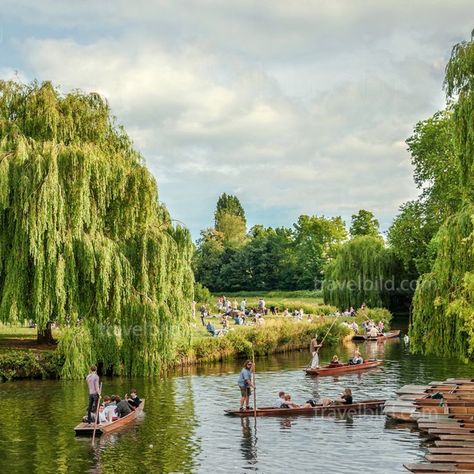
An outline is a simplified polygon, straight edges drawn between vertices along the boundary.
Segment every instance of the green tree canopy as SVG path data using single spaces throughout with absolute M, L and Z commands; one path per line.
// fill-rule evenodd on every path
M 394 289 L 394 282 L 392 278 L 393 261 L 391 253 L 387 249 L 382 239 L 376 236 L 368 235 L 354 237 L 339 248 L 336 258 L 327 265 L 325 275 L 323 294 L 325 303 L 334 305 L 343 310 L 351 307 L 359 307 L 364 303 L 371 307 L 379 307 L 387 304 L 386 292 Z M 390 286 L 385 283 L 391 280 Z
M 462 199 L 458 210 L 446 220 L 435 237 L 436 245 L 436 256 L 430 272 L 421 277 L 414 299 L 413 322 L 411 332 L 413 349 L 425 352 L 453 354 L 471 358 L 474 354 L 474 261 L 473 257 L 474 243 L 474 124 L 473 120 L 474 108 L 474 42 L 471 37 L 471 41 L 457 44 L 453 49 L 451 57 L 446 69 L 445 85 L 450 109 L 452 113 L 454 142 L 459 172 L 459 192 Z
M 107 102 L 97 94 L 84 94 L 78 91 L 63 95 L 49 83 L 27 85 L 2 81 L 0 85 L 0 318 L 3 322 L 34 321 L 40 330 L 55 322 L 66 329 L 58 348 L 65 358 L 63 376 L 80 377 L 92 361 L 131 374 L 153 374 L 173 356 L 177 334 L 187 332 L 193 289 L 193 277 L 191 267 L 192 245 L 186 229 L 172 226 L 168 211 L 158 202 L 157 185 L 124 130 L 113 123 Z
M 351 224 L 350 231 L 351 237 L 361 236 L 365 235 L 378 236 L 380 235 L 379 228 L 379 221 L 375 217 L 373 213 L 364 209 L 360 209 L 357 214 L 351 215 Z
M 238 247 L 244 244 L 246 233 L 246 220 L 244 210 L 239 200 L 236 196 L 230 195 L 223 193 L 219 198 L 217 202 L 215 214 L 215 229 L 223 234 L 224 241 L 226 246 Z
M 314 216 L 302 215 L 294 225 L 296 266 L 298 270 L 297 284 L 300 289 L 314 289 L 318 281 L 321 281 L 324 267 L 329 259 L 333 257 L 337 248 L 347 237 L 347 233 L 344 222 L 341 217 L 327 218 L 323 216 Z

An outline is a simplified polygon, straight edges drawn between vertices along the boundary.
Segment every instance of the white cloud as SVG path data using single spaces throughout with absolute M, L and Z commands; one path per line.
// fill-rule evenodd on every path
M 84 2 L 73 4 L 48 0 L 41 2 L 4 0 L 10 20 L 27 26 L 28 35 L 18 33 L 9 44 L 15 46 L 27 74 L 59 84 L 66 90 L 76 88 L 104 93 L 120 123 L 124 123 L 158 179 L 161 196 L 177 219 L 187 222 L 194 232 L 210 223 L 216 198 L 222 192 L 238 192 L 252 219 L 275 225 L 290 225 L 300 213 L 351 214 L 362 206 L 376 211 L 385 228 L 402 202 L 416 195 L 404 142 L 415 122 L 432 113 L 444 103 L 441 88 L 444 66 L 453 42 L 465 38 L 470 28 L 471 4 L 465 0 L 449 3 L 424 0 L 410 3 L 368 1 L 240 1 L 192 0 L 185 3 L 172 1 L 148 2 Z M 9 76 L 0 68 L 0 77 Z M 18 66 L 8 63 L 9 71 Z

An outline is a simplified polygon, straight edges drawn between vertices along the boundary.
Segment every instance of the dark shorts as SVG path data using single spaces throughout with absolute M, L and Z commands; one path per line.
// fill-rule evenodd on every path
M 241 387 L 239 386 L 241 394 L 242 397 L 246 397 L 251 395 L 251 388 L 249 387 Z

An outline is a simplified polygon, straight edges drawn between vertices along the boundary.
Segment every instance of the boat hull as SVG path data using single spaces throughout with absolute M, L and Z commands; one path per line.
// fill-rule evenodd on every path
M 376 337 L 372 337 L 367 334 L 357 334 L 353 336 L 352 340 L 359 341 L 383 341 L 389 339 L 396 338 L 400 337 L 400 330 L 393 330 L 395 331 L 390 331 L 381 335 Z
M 339 404 L 324 406 L 322 404 L 315 407 L 301 408 L 286 408 L 264 407 L 259 407 L 255 412 L 251 409 L 242 411 L 234 410 L 225 410 L 226 415 L 237 417 L 243 417 L 262 416 L 282 416 L 305 415 L 322 415 L 345 414 L 370 414 L 381 413 L 385 400 L 368 400 L 363 402 L 355 403 L 349 405 L 343 404 Z
M 331 376 L 348 373 L 357 372 L 370 369 L 375 368 L 383 364 L 383 361 L 379 360 L 375 360 L 373 361 L 369 361 L 362 364 L 344 364 L 340 367 L 331 367 L 327 366 L 314 369 L 305 369 L 305 373 L 308 375 L 317 376 Z

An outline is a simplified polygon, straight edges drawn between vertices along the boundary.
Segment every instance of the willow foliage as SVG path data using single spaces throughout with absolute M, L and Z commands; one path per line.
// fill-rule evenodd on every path
M 91 359 L 128 374 L 145 375 L 157 373 L 161 365 L 173 356 L 177 332 L 188 331 L 194 279 L 190 265 L 192 246 L 188 232 L 182 228 L 174 228 L 167 210 L 159 204 L 156 183 L 123 129 L 115 125 L 106 102 L 100 95 L 76 92 L 63 96 L 49 83 L 27 85 L 1 81 L 0 86 L 0 321 L 5 322 L 34 320 L 40 330 L 52 322 L 68 328 L 58 348 L 65 358 L 64 377 L 80 377 Z
M 454 111 L 453 116 L 456 144 L 460 167 L 461 188 L 463 204 L 458 212 L 446 220 L 435 238 L 437 253 L 431 272 L 422 276 L 415 295 L 414 304 L 413 324 L 411 329 L 412 345 L 415 350 L 426 352 L 449 354 L 453 353 L 465 357 L 473 357 L 474 351 L 474 167 L 474 40 L 455 45 L 446 69 L 445 88 Z
M 379 237 L 366 235 L 353 238 L 341 246 L 336 257 L 326 268 L 323 293 L 325 303 L 334 305 L 341 309 L 345 309 L 351 306 L 358 307 L 363 303 L 371 307 L 378 307 L 383 306 L 386 281 L 390 276 L 392 260 L 389 252 L 385 247 L 383 240 Z

